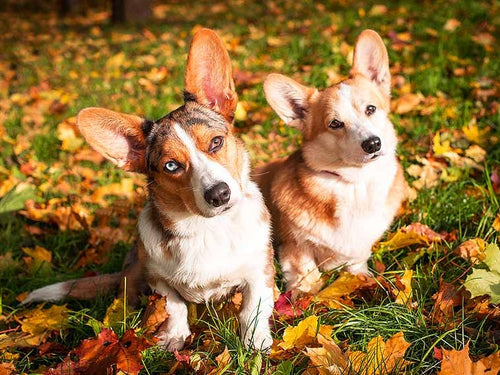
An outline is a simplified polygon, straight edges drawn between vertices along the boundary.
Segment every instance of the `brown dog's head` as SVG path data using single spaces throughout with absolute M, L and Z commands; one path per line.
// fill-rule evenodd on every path
M 232 133 L 232 124 L 237 101 L 228 53 L 219 37 L 211 30 L 203 29 L 194 36 L 189 53 L 185 76 L 185 104 L 157 121 L 147 121 L 140 117 L 98 108 L 87 108 L 78 113 L 77 124 L 82 134 L 92 147 L 119 167 L 129 171 L 147 174 L 150 196 L 162 212 L 181 215 L 186 212 L 207 217 L 215 216 L 231 208 L 241 199 L 244 187 L 248 180 L 248 157 L 242 144 Z
M 375 160 L 388 156 L 394 156 L 397 141 L 393 127 L 387 116 L 390 108 L 390 77 L 388 56 L 387 51 L 379 35 L 371 30 L 365 30 L 360 35 L 355 45 L 353 66 L 348 79 L 322 91 L 304 86 L 287 77 L 277 74 L 270 74 L 264 84 L 265 95 L 269 103 L 285 123 L 299 129 L 304 135 L 303 152 L 307 162 L 313 169 L 331 171 L 344 167 L 361 167 Z

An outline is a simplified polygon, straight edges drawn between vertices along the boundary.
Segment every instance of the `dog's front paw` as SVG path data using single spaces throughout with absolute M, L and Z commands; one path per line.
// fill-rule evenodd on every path
M 168 327 L 160 331 L 156 336 L 158 340 L 158 345 L 165 348 L 168 352 L 173 352 L 176 350 L 180 350 L 183 348 L 185 341 L 191 334 L 189 327 L 173 326 L 172 327 Z
M 249 349 L 251 348 L 268 352 L 273 344 L 273 340 L 269 328 L 265 329 L 258 329 L 253 332 L 249 332 L 245 335 L 244 340 L 245 347 Z
M 354 264 L 347 266 L 346 271 L 354 275 L 363 275 L 369 277 L 373 277 L 372 273 L 368 270 L 368 266 L 366 262 L 365 262 Z

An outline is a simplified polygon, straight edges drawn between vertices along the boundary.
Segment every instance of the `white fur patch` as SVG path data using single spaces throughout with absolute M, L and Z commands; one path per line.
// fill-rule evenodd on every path
M 67 297 L 75 281 L 65 281 L 46 286 L 35 290 L 28 295 L 26 299 L 22 301 L 22 305 L 33 302 L 40 301 L 57 301 Z
M 196 143 L 188 133 L 178 124 L 174 124 L 173 129 L 176 134 L 186 147 L 189 153 L 191 166 L 193 170 L 191 177 L 191 183 L 194 193 L 195 201 L 200 211 L 207 214 L 207 216 L 213 216 L 224 210 L 225 207 L 235 205 L 241 198 L 241 191 L 239 185 L 227 169 L 220 164 L 211 160 L 201 151 L 196 147 Z M 225 182 L 229 187 L 231 191 L 231 197 L 229 202 L 223 206 L 215 208 L 206 202 L 204 196 L 204 191 L 221 182 Z

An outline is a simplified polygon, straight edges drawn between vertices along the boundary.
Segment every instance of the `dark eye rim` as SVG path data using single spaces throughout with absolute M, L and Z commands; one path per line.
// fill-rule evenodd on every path
M 367 116 L 371 116 L 372 115 L 376 112 L 377 107 L 373 105 L 367 105 L 366 110 L 365 108 L 365 113 Z
M 332 129 L 339 129 L 344 127 L 345 125 L 345 123 L 337 119 L 333 119 L 329 124 L 328 127 Z
M 217 136 L 213 138 L 212 137 L 208 151 L 210 153 L 214 153 L 220 150 L 224 144 L 224 137 L 222 136 Z M 219 144 L 214 145 L 214 141 L 219 141 Z
M 164 172 L 171 174 L 175 174 L 182 170 L 183 169 L 183 165 L 175 160 L 173 159 L 166 161 L 163 167 Z M 168 169 L 167 168 L 167 164 L 172 162 L 176 164 L 177 168 L 176 169 L 172 171 Z

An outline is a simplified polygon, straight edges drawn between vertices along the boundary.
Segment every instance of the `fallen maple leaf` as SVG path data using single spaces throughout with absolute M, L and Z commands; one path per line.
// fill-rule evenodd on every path
M 116 331 L 122 325 L 123 325 L 126 318 L 130 313 L 129 305 L 125 307 L 125 302 L 123 297 L 115 298 L 112 304 L 107 308 L 105 316 L 103 320 L 104 327 L 112 328 Z
M 451 32 L 455 31 L 461 24 L 461 22 L 456 19 L 455 19 L 451 18 L 453 19 L 448 19 L 443 27 L 444 30 Z
M 288 292 L 280 294 L 276 302 L 275 303 L 274 310 L 276 313 L 276 317 L 286 319 L 284 320 L 295 318 L 302 315 L 304 310 L 308 307 L 312 300 L 312 296 L 301 297 L 293 301 L 292 296 L 292 291 L 288 291 Z
M 320 335 L 318 337 L 318 343 L 322 345 L 320 348 L 313 348 L 305 347 L 306 350 L 305 354 L 309 357 L 311 365 L 309 368 L 313 368 L 321 375 L 340 375 L 345 374 L 349 364 L 347 355 L 343 353 L 336 343 Z
M 387 240 L 376 245 L 376 251 L 383 249 L 389 251 L 391 251 L 417 244 L 429 246 L 434 242 L 440 242 L 445 238 L 431 229 L 427 226 L 420 223 L 413 223 L 405 227 L 401 228 Z
M 362 286 L 372 286 L 376 284 L 372 278 L 362 275 L 354 275 L 343 271 L 334 282 L 317 294 L 316 299 L 318 302 L 332 309 L 338 309 L 343 307 L 341 306 L 352 306 L 353 304 L 349 297 L 349 295 Z
M 476 375 L 497 375 L 500 370 L 500 351 L 497 352 L 481 359 L 473 363 L 469 355 L 469 343 L 467 343 L 462 350 L 450 350 L 442 349 L 438 356 L 442 358 L 440 371 L 436 374 L 441 375 L 457 375 L 457 370 L 459 370 L 461 374 Z
M 406 341 L 402 332 L 399 332 L 384 342 L 383 338 L 379 336 L 372 339 L 368 344 L 366 353 L 359 351 L 354 351 L 349 354 L 349 358 L 352 367 L 359 375 L 379 375 L 391 373 L 395 369 L 402 371 L 410 362 L 404 360 L 404 355 L 411 344 Z
M 285 329 L 283 336 L 283 341 L 278 345 L 283 349 L 288 350 L 294 348 L 300 349 L 316 341 L 318 334 L 328 338 L 330 337 L 333 329 L 332 326 L 320 324 L 318 316 L 312 315 L 303 320 L 293 327 L 290 326 Z
M 77 348 L 68 354 L 64 361 L 59 364 L 56 368 L 49 369 L 46 373 L 48 375 L 74 375 L 79 374 L 94 375 L 106 374 L 113 367 L 118 371 L 122 371 L 129 375 L 136 375 L 143 367 L 141 360 L 141 352 L 152 345 L 143 337 L 137 337 L 135 331 L 131 329 L 127 330 L 119 340 L 117 336 L 110 328 L 103 328 L 96 338 L 88 339 L 83 340 Z
M 65 328 L 68 322 L 69 312 L 65 305 L 61 306 L 54 305 L 49 308 L 44 310 L 42 304 L 39 307 L 26 313 L 20 320 L 22 332 L 14 332 L 7 334 L 0 334 L 0 350 L 10 347 L 25 347 L 38 346 L 43 342 L 55 331 L 59 331 Z

